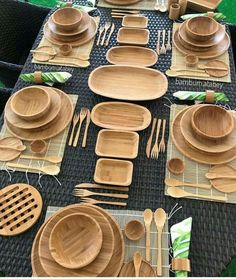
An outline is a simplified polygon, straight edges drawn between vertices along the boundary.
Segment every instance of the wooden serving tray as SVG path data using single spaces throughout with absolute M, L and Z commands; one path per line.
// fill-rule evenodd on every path
M 123 27 L 140 28 L 147 28 L 148 24 L 148 18 L 144 16 L 140 16 L 128 15 L 126 16 L 124 16 L 122 21 L 122 25 Z
M 143 46 L 147 45 L 149 41 L 149 37 L 150 33 L 149 30 L 146 29 L 130 28 L 123 27 L 119 29 L 117 36 L 117 42 L 120 44 L 134 45 Z
M 202 12 L 214 11 L 217 7 L 222 1 L 223 0 L 188 0 L 188 8 L 189 8 L 195 11 Z

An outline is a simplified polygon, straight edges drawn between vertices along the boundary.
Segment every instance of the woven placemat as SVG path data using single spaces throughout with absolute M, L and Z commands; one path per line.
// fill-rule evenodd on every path
M 179 52 L 173 43 L 172 54 L 171 66 L 175 66 L 182 69 L 182 68 L 186 69 L 187 72 L 188 70 L 189 69 L 194 69 L 196 68 L 186 66 L 184 59 L 185 55 Z M 193 79 L 197 79 L 213 81 L 229 83 L 231 82 L 231 74 L 229 69 L 229 73 L 227 76 L 220 78 L 209 76 L 211 77 L 201 77 L 185 76 L 181 76 L 181 78 Z M 228 51 L 216 58 L 215 59 L 219 60 L 227 64 L 230 70 L 229 52 L 228 54 Z M 174 23 L 173 26 L 173 34 L 174 34 L 181 24 L 179 23 Z M 209 60 L 200 59 L 200 63 L 202 64 L 206 64 Z
M 64 154 L 65 147 L 69 130 L 70 125 L 67 125 L 67 126 L 61 133 L 47 141 L 48 144 L 46 154 L 45 152 L 45 157 L 50 156 L 59 156 L 63 158 Z M 36 160 L 24 159 L 19 157 L 14 160 L 11 161 L 11 163 L 28 165 L 29 166 L 35 167 L 51 165 L 52 163 L 42 160 Z M 2 127 L 0 134 L 0 138 L 4 138 L 10 136 L 11 136 L 6 127 L 5 124 Z M 26 150 L 21 154 L 24 155 L 29 155 L 34 156 L 30 151 L 30 142 L 26 141 L 24 141 L 24 145 L 26 145 Z M 78 96 L 79 95 L 67 95 L 71 98 L 73 105 L 73 111 L 77 102 Z M 0 169 L 6 169 L 6 162 L 1 162 L 0 160 Z M 15 168 L 14 171 L 18 171 L 25 172 L 27 171 L 25 169 Z M 37 171 L 33 170 L 29 169 L 26 173 L 40 173 Z M 60 163 L 58 164 L 59 168 L 62 164 Z
M 171 134 L 169 136 L 167 152 L 167 161 L 173 158 L 177 157 L 183 160 L 185 164 L 185 170 L 183 174 L 176 176 L 170 173 L 166 166 L 166 177 L 170 178 L 174 178 L 185 182 L 194 183 L 200 183 L 209 184 L 209 180 L 205 178 L 205 174 L 209 171 L 210 165 L 198 163 L 190 159 L 185 156 L 180 152 L 178 150 L 172 140 Z M 225 194 L 219 191 L 212 187 L 211 189 L 204 189 L 189 187 L 184 187 L 180 187 L 185 190 L 194 194 L 199 194 L 212 196 L 223 196 L 227 197 L 229 203 L 236 203 L 236 193 L 231 193 Z M 176 105 L 172 105 L 170 113 L 170 131 L 174 119 L 177 114 L 183 109 L 188 106 Z M 232 165 L 230 166 L 236 167 L 236 160 L 234 160 L 228 164 Z M 168 195 L 167 190 L 168 186 L 165 186 L 165 195 Z M 201 199 L 199 198 L 186 197 L 192 199 Z M 234 112 L 235 117 L 236 116 L 236 112 Z
M 143 212 L 139 211 L 129 210 L 106 210 L 113 215 L 117 221 L 123 231 L 126 223 L 132 220 L 138 220 L 144 224 L 143 219 Z M 145 237 L 144 237 L 138 241 L 132 241 L 128 239 L 124 235 L 125 245 L 125 253 L 124 264 L 132 260 L 134 252 L 139 251 L 145 260 Z M 168 222 L 167 218 L 162 234 L 162 267 L 163 277 L 169 277 L 169 241 Z M 154 220 L 153 221 L 151 227 L 151 243 L 150 247 L 151 257 L 151 262 L 150 262 L 154 269 L 158 268 L 157 267 L 157 231 Z M 57 211 L 63 207 L 48 206 L 46 215 L 45 219 L 49 218 L 52 215 Z
M 67 66 L 71 67 L 80 68 L 79 66 L 68 64 L 67 63 L 74 61 L 76 62 L 76 59 L 71 58 L 74 57 L 80 57 L 78 56 L 88 57 L 88 61 L 92 50 L 96 36 L 94 36 L 94 38 L 87 43 L 83 45 L 75 47 L 73 47 L 72 52 L 67 56 L 64 57 L 66 58 L 62 58 L 65 60 L 65 63 L 63 63 L 63 66 Z M 43 36 L 38 46 L 38 47 L 43 46 L 53 46 L 54 49 L 58 52 L 59 52 L 59 47 L 50 42 Z M 32 61 L 32 63 L 38 64 L 53 65 L 57 65 L 58 67 L 58 63 L 48 62 L 42 62 L 38 61 L 33 58 Z M 94 17 L 94 19 L 98 27 L 100 21 L 100 17 Z M 69 61 L 68 61 L 65 59 L 69 59 Z

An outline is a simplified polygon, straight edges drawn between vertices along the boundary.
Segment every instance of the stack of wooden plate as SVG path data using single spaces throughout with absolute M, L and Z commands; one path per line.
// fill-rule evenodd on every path
M 81 205 L 75 204 L 66 207 L 58 211 L 43 224 L 36 236 L 33 244 L 31 256 L 33 276 L 62 277 L 114 277 L 118 275 L 124 260 L 124 242 L 121 230 L 114 218 L 105 210 L 93 205 Z
M 173 41 L 175 46 L 181 53 L 186 54 L 192 54 L 197 56 L 203 59 L 208 59 L 217 57 L 221 55 L 229 49 L 230 43 L 230 39 L 223 26 L 216 22 L 213 18 L 205 16 L 200 16 L 188 20 L 181 24 L 178 30 L 174 33 Z
M 16 92 L 8 101 L 5 108 L 5 125 L 10 133 L 18 138 L 25 140 L 49 139 L 55 136 L 64 130 L 71 121 L 73 114 L 73 105 L 68 95 L 62 91 L 54 88 L 50 88 L 43 86 L 29 86 L 31 87 L 26 87 Z
M 173 141 L 179 151 L 183 153 L 187 157 L 195 161 L 202 163 L 215 165 L 229 162 L 236 158 L 236 120 L 231 113 L 220 107 L 213 105 L 195 105 L 183 110 L 177 115 L 173 121 L 171 133 Z
M 87 14 L 86 12 L 80 11 L 74 8 L 67 7 L 58 10 L 51 16 L 47 22 L 44 27 L 44 34 L 47 39 L 52 43 L 56 45 L 70 44 L 72 46 L 79 46 L 84 44 L 90 41 L 95 35 L 97 31 L 97 25 L 94 19 Z

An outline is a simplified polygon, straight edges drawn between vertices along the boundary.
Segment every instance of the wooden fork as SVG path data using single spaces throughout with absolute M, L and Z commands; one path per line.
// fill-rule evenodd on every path
M 85 118 L 87 114 L 87 108 L 81 108 L 80 114 L 79 119 L 80 117 L 80 121 L 79 126 L 77 131 L 76 136 L 73 143 L 73 147 L 76 147 L 78 142 L 79 137 L 82 124 L 82 123 Z
M 162 132 L 162 136 L 159 146 L 159 152 L 160 152 L 164 153 L 166 148 L 165 145 L 165 135 L 166 123 L 166 119 L 163 119 Z
M 69 141 L 69 144 L 67 145 L 71 146 L 73 141 L 75 127 L 77 124 L 79 120 L 79 114 L 76 114 L 75 112 L 73 119 L 73 125 Z
M 83 189 L 79 189 L 75 190 L 74 188 L 73 194 L 74 196 L 85 197 L 93 196 L 94 195 L 99 196 L 110 197 L 119 198 L 128 199 L 129 196 L 126 194 L 120 194 L 106 193 L 102 193 L 94 192 L 87 190 Z
M 163 120 L 159 119 L 158 120 L 158 121 L 156 133 L 156 137 L 154 145 L 151 152 L 151 158 L 154 159 L 158 160 L 159 152 L 158 143 L 158 139 L 161 125 L 161 121 Z
M 112 205 L 123 206 L 127 206 L 127 203 L 121 202 L 115 202 L 107 201 L 97 200 L 90 198 L 81 198 L 81 202 L 91 204 L 107 204 Z
M 162 38 L 163 42 L 162 40 L 162 45 L 160 50 L 160 54 L 166 54 L 165 42 L 165 38 L 166 32 L 164 29 L 162 32 Z
M 105 23 L 105 29 L 101 43 L 101 46 L 103 46 L 106 38 L 106 34 L 111 25 L 111 22 L 109 21 Z

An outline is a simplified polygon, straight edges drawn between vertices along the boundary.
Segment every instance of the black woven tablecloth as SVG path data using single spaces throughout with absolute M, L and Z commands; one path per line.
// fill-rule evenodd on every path
M 138 158 L 133 161 L 134 165 L 133 181 L 129 192 L 128 209 L 142 210 L 149 207 L 154 210 L 159 207 L 163 207 L 168 213 L 177 202 L 184 207 L 169 220 L 171 225 L 188 217 L 193 216 L 193 221 L 190 256 L 192 269 L 190 276 L 218 276 L 230 260 L 236 253 L 236 243 L 235 239 L 236 223 L 234 214 L 236 207 L 235 205 L 185 199 L 176 200 L 172 198 L 164 196 L 164 183 L 166 156 L 161 154 L 158 161 L 146 159 L 145 148 L 150 129 L 150 127 L 144 131 L 140 132 L 140 146 Z M 95 154 L 95 144 L 99 128 L 91 124 L 89 131 L 87 149 L 66 147 L 65 153 L 60 173 L 58 177 L 62 185 L 58 185 L 54 178 L 44 175 L 41 180 L 42 188 L 37 184 L 38 174 L 29 174 L 30 184 L 35 186 L 41 192 L 44 202 L 43 211 L 39 221 L 28 231 L 18 236 L 12 237 L 0 237 L 0 270 L 7 276 L 32 276 L 30 257 L 32 243 L 37 231 L 45 218 L 46 209 L 48 205 L 63 206 L 79 201 L 71 195 L 74 185 L 83 182 L 92 182 L 97 158 Z M 49 71 L 66 70 L 72 73 L 73 77 L 64 85 L 57 87 L 68 93 L 79 94 L 79 100 L 76 107 L 77 112 L 83 107 L 92 108 L 96 103 L 111 100 L 96 95 L 89 90 L 87 82 L 89 73 L 95 68 L 108 63 L 105 58 L 107 48 L 94 46 L 91 55 L 91 66 L 86 69 L 75 69 L 67 67 L 48 66 L 31 64 L 32 57 L 30 54 L 22 72 L 32 72 L 36 70 Z M 235 109 L 236 101 L 235 95 L 236 85 L 233 58 L 230 48 L 232 83 L 215 83 L 202 81 L 201 83 L 194 81 L 189 85 L 189 80 L 170 78 L 168 91 L 166 95 L 173 102 L 172 93 L 179 90 L 190 90 L 203 91 L 207 89 L 219 89 L 227 94 L 230 99 L 230 105 Z M 150 40 L 149 47 L 155 49 L 157 33 L 158 29 L 169 29 L 173 26 L 165 14 L 144 11 L 143 14 L 147 15 L 149 19 Z M 164 105 L 170 103 L 163 97 L 157 100 L 139 103 L 151 110 L 152 114 L 162 118 L 169 119 L 169 108 Z M 9 181 L 9 175 L 4 171 L 0 171 L 0 184 L 2 188 L 9 184 L 19 182 L 27 183 L 25 173 L 15 172 L 12 176 L 12 182 Z M 170 66 L 171 54 L 160 56 L 158 64 L 153 67 L 164 72 Z M 102 24 L 111 19 L 109 10 L 104 8 L 100 8 Z M 117 31 L 121 26 L 121 21 L 112 19 L 117 24 L 110 45 L 116 45 L 116 37 Z M 30 84 L 18 80 L 15 91 Z M 34 48 L 38 45 L 42 36 L 42 29 L 34 45 Z

